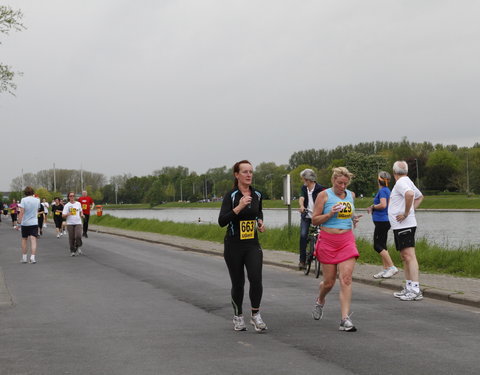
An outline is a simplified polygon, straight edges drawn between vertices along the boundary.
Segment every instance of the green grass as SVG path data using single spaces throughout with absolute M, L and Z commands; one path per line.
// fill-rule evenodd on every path
M 445 249 L 438 246 L 429 244 L 424 239 L 417 240 L 416 252 L 421 271 L 467 277 L 480 278 L 480 248 L 460 249 Z M 104 226 L 139 231 L 156 233 L 205 240 L 222 243 L 226 229 L 213 224 L 202 224 L 176 223 L 169 221 L 161 221 L 154 219 L 137 219 L 117 218 L 109 215 L 105 215 L 101 217 L 91 216 L 91 223 Z M 299 235 L 299 226 L 293 226 L 289 234 L 288 227 L 280 228 L 272 228 L 259 235 L 262 248 L 280 250 L 298 253 Z M 359 238 L 356 242 L 361 256 L 358 262 L 369 264 L 382 264 L 379 255 L 373 250 L 371 241 Z M 402 264 L 399 254 L 391 245 L 390 255 L 397 266 Z
M 425 197 L 420 207 L 422 209 L 480 209 L 480 196 L 476 195 L 471 196 L 463 195 L 434 195 Z M 221 206 L 221 202 L 214 202 L 202 203 L 196 202 L 192 203 L 170 202 L 153 207 L 154 209 L 173 208 L 215 208 L 219 209 Z M 103 206 L 106 209 L 149 209 L 151 208 L 149 204 L 121 204 L 117 205 L 113 204 Z M 288 208 L 284 204 L 282 200 L 263 200 L 263 208 Z M 357 198 L 354 205 L 358 208 L 365 208 L 371 205 L 374 199 L 365 197 L 363 198 Z M 298 208 L 298 201 L 292 201 L 291 206 L 294 210 Z

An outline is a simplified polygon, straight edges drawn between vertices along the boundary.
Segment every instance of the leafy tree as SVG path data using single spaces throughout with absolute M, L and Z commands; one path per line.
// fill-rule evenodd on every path
M 23 192 L 19 191 L 13 191 L 9 193 L 9 201 L 10 203 L 13 199 L 17 199 L 15 200 L 20 201 L 24 195 Z
M 152 184 L 150 188 L 146 194 L 145 195 L 145 201 L 149 203 L 151 207 L 158 205 L 162 203 L 167 200 L 167 196 L 163 185 L 161 180 L 157 179 L 152 183 Z
M 442 191 L 454 188 L 453 181 L 460 171 L 460 167 L 461 163 L 459 158 L 452 152 L 446 149 L 440 149 L 430 153 L 427 164 L 426 177 L 427 190 L 438 190 Z
M 368 196 L 377 189 L 377 175 L 380 170 L 386 170 L 386 161 L 383 157 L 375 155 L 368 155 L 356 152 L 351 152 L 345 156 L 345 166 L 354 176 L 348 189 L 355 192 L 358 197 L 361 194 Z
M 22 17 L 23 19 L 23 13 L 19 10 L 14 10 L 8 6 L 0 5 L 0 34 L 8 35 L 12 31 L 20 31 L 26 28 L 24 26 L 21 22 Z M 11 67 L 0 63 L 0 93 L 7 92 L 13 95 L 13 91 L 16 89 L 16 85 L 14 81 L 15 76 L 21 73 L 16 73 L 11 70 Z

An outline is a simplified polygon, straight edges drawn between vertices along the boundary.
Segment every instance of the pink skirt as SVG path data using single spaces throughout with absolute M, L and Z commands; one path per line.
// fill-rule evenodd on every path
M 321 230 L 316 243 L 315 254 L 316 258 L 322 263 L 327 264 L 338 264 L 354 257 L 357 258 L 360 256 L 356 246 L 354 234 L 352 230 L 341 234 L 332 234 Z

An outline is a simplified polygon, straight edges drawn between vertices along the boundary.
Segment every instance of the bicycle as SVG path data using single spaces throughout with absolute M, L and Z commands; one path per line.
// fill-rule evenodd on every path
M 311 225 L 309 229 L 309 233 L 307 239 L 307 246 L 306 259 L 304 272 L 305 276 L 309 274 L 311 267 L 313 261 L 314 264 L 314 269 L 315 277 L 319 279 L 320 271 L 320 264 L 318 260 L 315 255 L 315 247 L 317 239 L 319 232 L 319 227 Z

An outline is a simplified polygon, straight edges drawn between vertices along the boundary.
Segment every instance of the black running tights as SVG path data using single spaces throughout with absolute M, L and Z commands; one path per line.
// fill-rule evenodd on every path
M 262 276 L 263 253 L 259 244 L 254 242 L 244 244 L 225 240 L 224 245 L 224 258 L 227 265 L 232 285 L 231 291 L 232 303 L 235 315 L 241 315 L 244 295 L 245 275 L 245 269 L 246 267 L 249 284 L 250 282 L 249 295 L 252 309 L 259 309 L 263 291 Z

